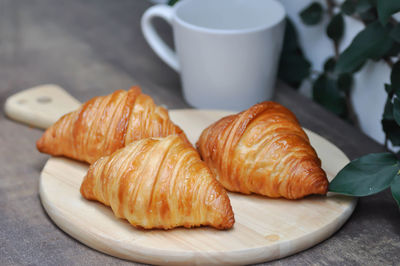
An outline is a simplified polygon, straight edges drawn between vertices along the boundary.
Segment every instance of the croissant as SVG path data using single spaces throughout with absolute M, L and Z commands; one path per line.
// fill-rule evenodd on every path
M 216 180 L 207 166 L 200 158 L 196 150 L 176 135 L 172 135 L 165 138 L 157 139 L 149 138 L 136 141 L 110 155 L 101 158 L 91 165 L 84 179 L 80 190 L 83 197 L 89 200 L 96 200 L 111 207 L 117 217 L 127 219 L 132 225 L 148 229 L 155 228 L 170 229 L 176 227 L 183 226 L 188 228 L 203 225 L 209 225 L 219 229 L 227 229 L 233 226 L 234 218 L 229 198 L 225 190 Z
M 87 162 L 92 163 L 102 156 L 111 154 L 113 152 L 136 140 L 149 137 L 164 137 L 173 134 L 177 134 L 185 141 L 189 143 L 183 131 L 170 120 L 166 109 L 155 105 L 151 97 L 141 93 L 141 89 L 137 87 L 133 87 L 128 91 L 118 90 L 111 94 L 106 96 L 102 96 L 93 98 L 84 104 L 77 110 L 67 114 L 60 118 L 56 123 L 49 127 L 37 142 L 37 149 L 41 152 L 56 156 L 65 156 L 74 159 Z
M 283 197 L 289 199 L 298 199 L 310 194 L 327 194 L 328 181 L 325 173 L 321 166 L 321 162 L 311 145 L 308 138 L 292 112 L 278 103 L 272 102 L 262 102 L 238 114 L 225 117 L 211 125 L 203 131 L 196 145 L 203 159 L 214 173 L 221 184 L 228 190 L 247 194 L 254 193 L 272 197 Z

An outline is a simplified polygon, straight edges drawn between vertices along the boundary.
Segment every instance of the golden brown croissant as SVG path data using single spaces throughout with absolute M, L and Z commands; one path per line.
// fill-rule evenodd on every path
M 126 218 L 132 225 L 148 229 L 155 228 L 168 229 L 181 226 L 192 227 L 203 225 L 209 225 L 219 229 L 232 228 L 234 221 L 234 217 L 228 196 L 225 190 L 216 180 L 209 169 L 192 146 L 186 143 L 179 136 L 174 135 L 159 139 L 148 138 L 136 141 L 110 155 L 101 158 L 91 165 L 80 189 L 81 193 L 86 199 L 99 201 L 106 205 L 111 207 L 115 215 L 120 218 Z
M 325 173 L 321 168 L 321 163 L 306 134 L 302 129 L 293 113 L 278 103 L 272 102 L 262 102 L 238 114 L 225 117 L 211 125 L 203 131 L 197 143 L 197 147 L 202 157 L 214 173 L 219 181 L 226 189 L 247 194 L 255 193 L 272 197 L 284 197 L 288 199 L 298 199 L 310 194 L 327 194 L 328 181 Z
M 118 90 L 111 94 L 106 96 L 102 96 L 93 98 L 84 104 L 77 110 L 67 114 L 62 117 L 45 132 L 37 142 L 37 149 L 41 152 L 57 156 L 61 155 L 82 161 L 92 163 L 102 156 L 110 154 L 120 148 L 136 140 L 149 137 L 164 137 L 173 134 L 178 134 L 189 143 L 183 131 L 170 120 L 166 109 L 155 105 L 151 97 L 142 93 L 139 87 L 133 87 L 128 91 Z

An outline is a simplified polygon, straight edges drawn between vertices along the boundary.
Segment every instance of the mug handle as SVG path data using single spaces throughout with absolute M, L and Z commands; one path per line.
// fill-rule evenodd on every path
M 181 71 L 180 70 L 179 64 L 176 53 L 163 41 L 157 33 L 152 23 L 153 18 L 158 17 L 162 18 L 171 25 L 172 21 L 173 13 L 173 8 L 165 5 L 156 5 L 146 10 L 141 19 L 141 26 L 142 32 L 146 40 L 159 57 L 172 68 L 177 72 Z

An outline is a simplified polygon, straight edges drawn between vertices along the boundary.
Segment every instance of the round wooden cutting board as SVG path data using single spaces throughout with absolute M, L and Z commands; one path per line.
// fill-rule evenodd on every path
M 344 196 L 329 194 L 325 196 L 311 196 L 301 200 L 272 199 L 254 195 L 248 196 L 235 193 L 229 193 L 236 221 L 232 230 L 221 231 L 206 227 L 191 229 L 180 228 L 167 231 L 159 230 L 140 230 L 133 227 L 126 221 L 115 217 L 111 209 L 99 203 L 85 200 L 80 194 L 79 190 L 81 182 L 88 169 L 88 165 L 64 158 L 51 157 L 47 162 L 41 174 L 40 185 L 40 196 L 44 207 L 51 218 L 61 229 L 88 246 L 113 256 L 144 263 L 177 265 L 182 264 L 246 264 L 262 262 L 284 257 L 308 248 L 326 239 L 341 227 L 355 209 L 356 199 Z M 195 110 L 174 110 L 169 112 L 173 121 L 179 125 L 187 134 L 190 140 L 194 143 L 204 128 L 218 119 L 231 113 L 223 111 Z M 313 132 L 306 130 L 312 144 L 322 161 L 322 165 L 331 180 L 349 160 L 344 153 L 331 143 Z

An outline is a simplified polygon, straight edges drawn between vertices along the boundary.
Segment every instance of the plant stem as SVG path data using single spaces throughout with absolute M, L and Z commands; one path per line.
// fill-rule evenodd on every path
M 312 68 L 311 73 L 312 74 L 317 76 L 322 74 L 323 73 L 317 70 L 313 70 Z
M 336 5 L 335 1 L 331 0 L 326 0 L 327 7 L 327 11 L 330 18 L 332 18 L 334 14 L 333 13 L 333 9 L 334 9 Z M 339 43 L 337 41 L 333 41 L 335 57 L 336 61 L 337 60 L 339 56 Z
M 400 22 L 397 21 L 397 20 L 392 17 L 389 18 L 389 23 L 393 23 L 391 24 L 395 25 Z
M 392 68 L 394 64 L 390 58 L 383 58 L 384 60 L 390 68 Z
M 326 0 L 327 7 L 327 11 L 330 17 L 334 16 L 333 15 L 333 10 L 336 5 L 335 1 L 331 0 Z
M 334 41 L 334 50 L 336 62 L 338 60 L 339 56 L 339 46 L 338 42 Z
M 345 93 L 345 97 L 348 114 L 348 118 L 352 121 L 353 125 L 357 127 L 358 128 L 360 128 L 360 125 L 358 117 L 351 100 L 351 97 L 350 92 L 346 92 L 348 93 Z
M 351 100 L 351 96 L 350 92 L 346 92 L 348 93 L 345 93 L 346 107 L 347 107 L 348 117 L 357 128 L 360 128 L 359 120 L 358 117 Z M 334 8 L 337 6 L 336 2 L 333 0 L 326 0 L 327 6 L 327 11 L 328 15 L 332 18 L 334 14 L 333 13 Z M 338 59 L 340 54 L 339 47 L 339 42 L 337 41 L 333 41 L 334 52 L 336 61 Z
M 330 18 L 332 18 L 334 14 L 333 15 L 333 10 L 336 5 L 335 1 L 333 0 L 326 0 L 327 6 L 327 11 Z M 338 59 L 339 53 L 339 43 L 335 41 L 333 41 L 334 46 L 335 58 Z

